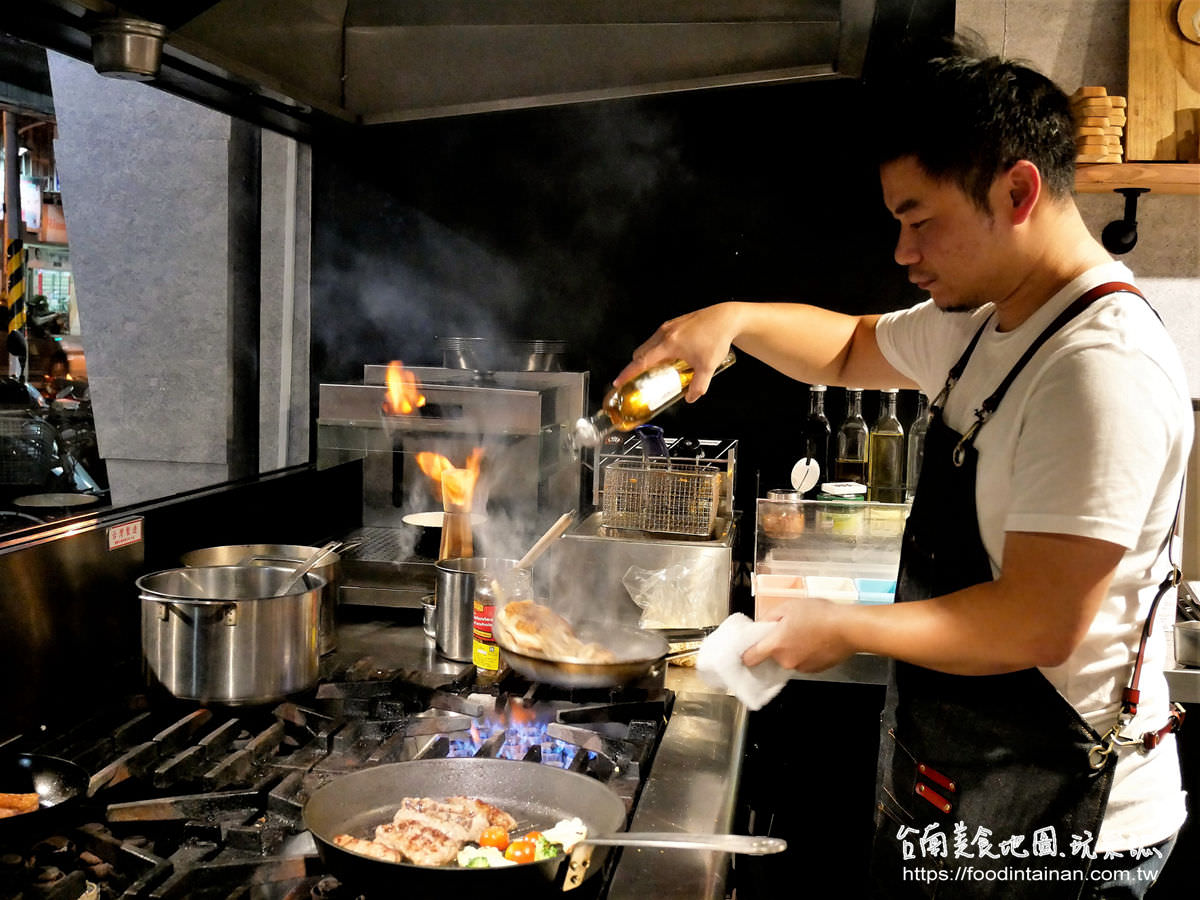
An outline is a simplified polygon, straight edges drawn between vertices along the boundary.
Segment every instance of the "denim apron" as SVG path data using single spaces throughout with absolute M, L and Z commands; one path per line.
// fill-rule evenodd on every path
M 892 660 L 881 728 L 871 879 L 874 897 L 1067 898 L 1081 895 L 1091 863 L 1091 847 L 1098 833 L 1113 781 L 1115 754 L 1093 755 L 1102 739 L 1036 668 L 990 676 L 951 675 Z M 979 532 L 976 508 L 977 431 L 998 406 L 1015 377 L 1044 342 L 1095 299 L 1116 290 L 1137 291 L 1128 285 L 1110 282 L 1081 296 L 1034 341 L 994 394 L 985 401 L 965 436 L 953 431 L 943 419 L 944 400 L 962 374 L 987 324 L 981 327 L 951 371 L 941 395 L 933 402 L 922 467 L 902 545 L 895 602 L 924 600 L 992 580 L 992 569 Z

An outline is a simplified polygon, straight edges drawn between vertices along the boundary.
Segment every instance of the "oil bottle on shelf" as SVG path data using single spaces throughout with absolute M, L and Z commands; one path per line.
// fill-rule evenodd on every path
M 833 481 L 866 484 L 868 478 L 869 430 L 862 415 L 862 388 L 847 388 L 847 405 L 845 418 L 839 427 L 836 437 L 836 449 L 834 462 Z
M 918 404 L 915 419 L 910 427 L 907 439 L 905 492 L 905 500 L 910 503 L 915 495 L 922 463 L 925 438 L 929 425 L 928 399 L 924 393 L 918 393 Z
M 803 482 L 811 482 L 811 486 L 804 493 L 805 498 L 813 499 L 820 492 L 820 484 L 831 480 L 830 452 L 831 436 L 831 427 L 825 412 L 825 398 L 827 389 L 825 385 L 815 384 L 809 387 L 809 410 L 802 427 L 801 440 L 803 456 L 793 469 L 793 487 L 800 488 L 795 473 L 797 468 L 805 470 Z M 815 477 L 807 471 L 816 465 Z
M 904 431 L 897 417 L 898 389 L 890 388 L 881 391 L 880 412 L 869 437 L 868 498 L 873 501 L 887 503 L 900 503 L 904 502 L 905 456 L 905 440 Z

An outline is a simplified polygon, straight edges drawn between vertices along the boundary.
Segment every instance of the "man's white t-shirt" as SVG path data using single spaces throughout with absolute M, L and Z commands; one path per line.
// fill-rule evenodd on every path
M 1177 350 L 1147 302 L 1125 291 L 1099 299 L 1038 350 L 975 439 L 979 457 L 976 499 L 982 540 L 997 575 L 1007 532 L 1059 533 L 1098 539 L 1127 547 L 1109 591 L 1085 638 L 1064 664 L 1040 671 L 1101 735 L 1112 727 L 1136 656 L 1141 628 L 1158 585 L 1170 569 L 1163 546 L 1173 521 L 1192 438 L 1192 412 L 1185 374 Z M 1092 849 L 1113 852 L 1148 847 L 1174 834 L 1187 816 L 1173 734 L 1152 751 L 1121 750 L 1105 819 Z M 1093 268 L 1071 282 L 1018 328 L 1001 334 L 989 321 L 960 381 L 950 392 L 944 412 L 947 425 L 962 434 L 975 420 L 974 411 L 993 392 L 1037 335 L 1080 294 L 1110 280 L 1133 283 L 1130 271 L 1117 262 Z M 932 399 L 942 391 L 948 371 L 992 310 L 991 304 L 966 313 L 940 311 L 931 301 L 881 317 L 876 332 L 882 355 Z M 1139 736 L 1166 723 L 1170 699 L 1163 670 L 1166 649 L 1162 623 L 1174 618 L 1174 594 L 1164 596 L 1141 674 L 1139 713 L 1124 733 Z

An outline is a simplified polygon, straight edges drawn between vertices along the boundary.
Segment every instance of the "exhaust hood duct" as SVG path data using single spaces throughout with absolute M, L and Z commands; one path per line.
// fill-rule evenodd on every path
M 144 81 L 152 79 L 159 73 L 163 43 L 167 33 L 166 28 L 159 24 L 139 19 L 116 17 L 102 21 L 92 31 L 92 60 L 94 68 L 102 75 L 123 79 Z
M 155 86 L 299 138 L 340 126 L 359 126 L 727 86 L 862 77 L 873 48 L 886 48 L 909 36 L 948 35 L 953 30 L 954 0 L 121 0 L 120 14 L 159 24 L 169 32 Z M 24 0 L 5 16 L 4 30 L 80 59 L 91 30 L 118 10 L 109 0 Z

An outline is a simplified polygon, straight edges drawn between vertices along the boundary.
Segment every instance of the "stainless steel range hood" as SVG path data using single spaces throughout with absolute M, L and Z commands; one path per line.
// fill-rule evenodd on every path
M 103 0 L 23 0 L 0 27 L 18 36 L 90 61 L 92 31 L 111 17 L 137 17 L 166 27 L 168 33 L 156 86 L 280 130 L 303 136 L 333 125 L 364 125 L 733 85 L 861 76 L 872 43 L 893 42 L 911 31 L 951 30 L 953 0 L 389 0 L 123 0 L 119 5 Z

